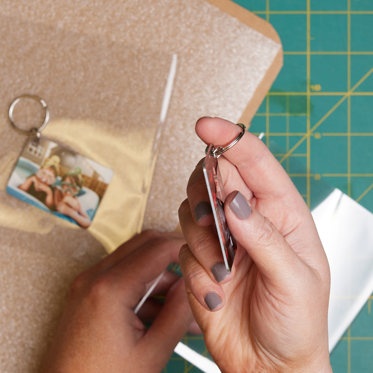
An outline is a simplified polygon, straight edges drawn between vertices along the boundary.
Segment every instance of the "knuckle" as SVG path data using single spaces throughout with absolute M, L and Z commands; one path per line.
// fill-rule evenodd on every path
M 145 229 L 141 234 L 146 238 L 150 240 L 158 237 L 161 235 L 160 232 L 154 229 Z
M 111 281 L 109 280 L 107 276 L 98 276 L 93 282 L 90 288 L 89 293 L 89 298 L 94 301 L 99 301 L 105 298 L 112 292 L 113 288 Z
M 262 244 L 265 246 L 268 246 L 272 244 L 274 239 L 275 232 L 275 228 L 271 222 L 265 217 L 264 218 L 258 230 L 257 231 L 257 240 Z
M 211 240 L 209 236 L 207 235 L 205 231 L 200 231 L 202 232 L 196 232 L 190 239 L 190 247 L 192 252 L 198 257 L 200 253 L 202 253 L 210 249 L 211 247 Z
M 185 244 L 182 246 L 181 247 L 179 253 L 179 258 L 180 264 L 184 263 L 189 254 L 189 249 L 187 245 Z
M 171 238 L 167 235 L 164 232 L 163 234 L 159 232 L 159 234 L 153 236 L 149 239 L 149 243 L 148 246 L 155 247 L 164 247 L 165 245 L 169 245 Z
M 186 192 L 188 197 L 195 195 L 200 187 L 199 183 L 196 182 L 198 181 L 191 179 L 190 179 L 187 185 Z
M 183 275 L 187 273 L 190 269 L 193 262 L 193 255 L 188 245 L 184 243 L 181 247 L 178 254 L 178 262 L 180 266 L 181 271 Z
M 200 192 L 203 187 L 203 177 L 202 164 L 204 160 L 203 158 L 197 165 L 197 166 L 189 178 L 186 190 L 187 194 L 188 197 L 192 196 Z
M 75 278 L 71 284 L 70 287 L 70 296 L 73 297 L 80 294 L 86 286 L 88 281 L 86 272 L 82 272 L 77 276 Z
M 181 204 L 179 207 L 178 212 L 179 218 L 181 218 L 183 216 L 188 212 L 189 208 L 189 203 L 188 199 L 185 199 Z
M 168 237 L 166 233 L 163 233 L 153 229 L 150 229 L 143 232 L 144 236 L 146 240 L 146 245 L 149 247 L 160 246 L 166 242 L 167 242 L 169 238 Z
M 197 289 L 201 289 L 201 285 L 205 283 L 206 281 L 206 274 L 200 269 L 199 269 L 194 266 L 188 272 L 186 276 L 186 280 L 192 290 L 192 291 L 196 291 Z
M 197 263 L 190 251 L 188 245 L 183 245 L 180 250 L 179 256 L 181 267 L 183 271 L 183 275 L 186 281 L 192 288 L 196 284 L 200 284 L 204 279 L 206 275 L 201 267 Z

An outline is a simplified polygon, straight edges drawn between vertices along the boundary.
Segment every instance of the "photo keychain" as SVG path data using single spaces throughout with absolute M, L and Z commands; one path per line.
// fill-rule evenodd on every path
M 226 145 L 216 147 L 211 143 L 206 149 L 206 156 L 203 165 L 203 172 L 206 185 L 212 210 L 218 237 L 226 269 L 230 272 L 237 247 L 236 242 L 228 227 L 224 211 L 224 202 L 226 197 L 218 165 L 218 158 L 224 153 L 235 145 L 243 136 L 245 132 L 245 124 L 239 123 L 237 124 L 242 130 L 233 141 Z
M 18 159 L 9 179 L 6 189 L 8 194 L 81 227 L 86 229 L 90 226 L 113 175 L 112 170 L 92 160 L 77 153 L 69 148 L 41 135 L 49 121 L 49 109 L 44 99 L 32 94 L 24 94 L 15 98 L 9 106 L 8 117 L 11 125 L 17 132 L 29 137 Z M 14 121 L 14 108 L 23 100 L 33 100 L 40 104 L 44 114 L 43 120 L 38 128 L 23 129 Z

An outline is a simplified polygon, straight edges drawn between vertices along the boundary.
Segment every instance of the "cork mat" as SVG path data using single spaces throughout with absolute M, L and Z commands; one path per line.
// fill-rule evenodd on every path
M 32 56 L 36 47 L 39 56 L 45 56 L 47 61 L 52 50 L 43 49 L 43 39 L 57 40 L 59 35 L 69 35 L 76 41 L 90 39 L 94 50 L 101 42 L 101 58 L 109 60 L 116 55 L 106 73 L 111 80 L 116 80 L 122 71 L 121 52 L 130 56 L 134 48 L 138 51 L 134 56 L 145 56 L 156 62 L 156 70 L 163 84 L 171 55 L 178 54 L 178 69 L 166 126 L 161 144 L 144 222 L 143 226 L 171 230 L 177 225 L 177 207 L 185 197 L 186 181 L 195 164 L 203 155 L 204 145 L 194 136 L 194 123 L 201 115 L 222 116 L 233 121 L 249 121 L 281 67 L 282 51 L 277 35 L 265 22 L 228 1 L 207 1 L 199 0 L 177 1 L 165 0 L 156 2 L 131 0 L 107 3 L 102 0 L 74 2 L 70 0 L 58 4 L 52 1 L 1 1 L 0 10 L 0 28 L 12 23 L 21 25 L 27 30 L 45 30 L 42 41 L 30 37 L 30 33 L 18 34 L 19 40 Z M 0 227 L 0 261 L 2 270 L 0 276 L 0 371 L 5 372 L 36 372 L 53 333 L 69 284 L 76 274 L 101 258 L 105 253 L 103 246 L 86 231 L 72 228 L 32 208 L 26 209 L 16 200 L 6 205 L 10 212 L 19 214 L 19 208 L 36 223 L 31 231 L 5 224 Z M 11 57 L 17 65 L 17 50 L 3 38 L 0 70 L 2 79 L 0 91 L 2 108 L 0 130 L 4 144 L 0 151 L 2 182 L 6 179 L 23 141 L 17 134 L 10 134 L 6 120 L 6 108 L 10 100 L 24 89 L 35 89 L 38 95 L 47 96 L 55 109 L 55 131 L 51 125 L 48 136 L 58 135 L 58 125 L 65 129 L 67 123 L 59 121 L 71 109 L 76 114 L 69 114 L 73 120 L 82 120 L 90 126 L 105 122 L 108 139 L 121 136 L 124 122 L 109 115 L 102 103 L 124 95 L 123 87 L 101 84 L 101 90 L 94 90 L 95 101 L 87 88 L 78 96 L 69 85 L 72 49 L 66 57 L 61 52 L 57 74 L 54 68 L 46 63 L 42 82 L 54 81 L 53 86 L 37 86 L 32 64 L 18 76 L 10 75 L 4 69 Z M 159 90 L 148 92 L 156 101 L 146 100 L 149 105 L 136 105 L 129 123 L 134 126 L 141 122 L 151 128 L 159 103 Z M 92 60 L 81 54 L 82 71 L 92 71 Z M 117 239 L 126 239 L 139 228 L 134 226 Z M 54 46 L 54 56 L 61 51 L 61 39 Z M 1 185 L 0 198 L 5 201 L 5 185 Z M 119 200 L 124 202 L 128 196 L 115 193 Z M 96 156 L 102 157 L 104 152 L 102 145 Z M 121 114 L 121 100 L 115 106 Z M 124 220 L 123 226 L 132 223 Z M 57 82 L 56 77 L 65 77 Z M 86 88 L 90 85 L 83 79 Z M 150 79 L 157 79 L 145 74 Z M 70 94 L 63 96 L 64 91 Z

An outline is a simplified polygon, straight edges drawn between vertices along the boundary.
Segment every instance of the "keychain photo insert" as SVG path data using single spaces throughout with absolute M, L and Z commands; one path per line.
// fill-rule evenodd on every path
M 40 128 L 27 131 L 16 128 L 18 132 L 26 133 L 29 138 L 15 165 L 8 182 L 6 189 L 7 193 L 12 196 L 81 227 L 86 229 L 90 226 L 102 199 L 113 176 L 112 170 L 50 139 L 40 135 L 41 129 L 45 127 L 46 121 Z M 36 96 L 26 95 L 21 96 L 38 100 L 43 104 L 42 100 Z M 11 109 L 9 115 L 11 124 L 15 127 Z

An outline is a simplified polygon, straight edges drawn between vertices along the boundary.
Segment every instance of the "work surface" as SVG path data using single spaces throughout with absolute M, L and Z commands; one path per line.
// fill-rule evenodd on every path
M 276 154 L 290 175 L 307 202 L 312 207 L 312 180 L 321 180 L 341 190 L 372 212 L 373 208 L 373 146 L 372 142 L 373 128 L 373 1 L 366 0 L 235 0 L 238 4 L 252 11 L 272 24 L 280 35 L 284 51 L 284 67 L 252 122 L 250 130 L 255 133 L 265 132 L 268 144 L 273 140 L 284 151 Z M 373 371 L 373 325 L 372 296 L 362 310 L 331 354 L 331 360 L 334 373 L 362 373 Z M 198 372 L 198 370 L 174 354 L 164 372 Z M 184 341 L 206 355 L 202 338 L 188 336 Z

